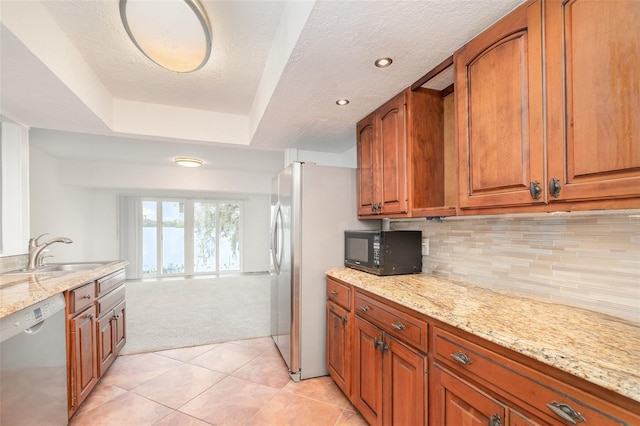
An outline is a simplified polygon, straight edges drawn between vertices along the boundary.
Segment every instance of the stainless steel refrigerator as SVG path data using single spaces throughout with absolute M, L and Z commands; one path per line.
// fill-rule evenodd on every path
M 344 230 L 380 228 L 380 220 L 358 221 L 356 206 L 357 202 L 355 169 L 320 166 L 310 163 L 294 162 L 272 179 L 271 212 L 271 335 L 287 365 L 294 381 L 326 375 L 325 358 L 325 272 L 328 268 L 344 265 Z

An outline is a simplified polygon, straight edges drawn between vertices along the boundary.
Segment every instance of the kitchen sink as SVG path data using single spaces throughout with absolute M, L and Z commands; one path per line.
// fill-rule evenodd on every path
M 41 273 L 62 271 L 67 272 L 83 271 L 88 270 L 97 269 L 111 262 L 76 262 L 74 263 L 63 263 L 47 264 L 34 269 L 28 269 L 26 268 L 7 272 L 12 274 L 21 273 Z

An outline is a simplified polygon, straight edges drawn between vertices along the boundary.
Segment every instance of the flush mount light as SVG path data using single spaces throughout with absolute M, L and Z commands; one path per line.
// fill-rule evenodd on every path
M 155 63 L 169 70 L 182 73 L 191 72 L 199 69 L 206 64 L 210 56 L 212 39 L 210 26 L 206 13 L 198 0 L 167 0 L 159 1 L 137 0 L 120 0 L 119 4 L 121 20 L 130 38 L 142 53 Z
M 349 100 L 347 99 L 340 99 L 336 101 L 336 104 L 340 106 L 345 106 L 349 104 Z
M 179 157 L 174 159 L 175 163 L 181 166 L 186 167 L 198 167 L 202 165 L 203 161 L 199 159 L 195 158 L 183 157 Z
M 380 58 L 376 60 L 374 64 L 375 64 L 376 67 L 383 68 L 390 66 L 393 62 L 393 60 L 392 59 L 388 57 L 383 57 L 385 58 Z

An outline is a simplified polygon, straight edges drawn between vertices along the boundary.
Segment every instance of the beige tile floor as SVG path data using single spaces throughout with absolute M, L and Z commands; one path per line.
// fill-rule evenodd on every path
M 310 379 L 296 383 L 290 380 L 286 366 L 270 337 L 253 339 L 118 357 L 110 369 L 71 420 L 70 426 L 128 426 L 161 425 L 165 426 L 228 425 L 258 425 L 262 426 L 295 425 L 351 425 L 358 426 L 367 424 L 329 377 Z

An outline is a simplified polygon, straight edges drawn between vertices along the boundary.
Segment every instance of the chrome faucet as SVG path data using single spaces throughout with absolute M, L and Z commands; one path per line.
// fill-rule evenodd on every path
M 34 238 L 30 238 L 29 243 L 28 263 L 27 270 L 36 269 L 37 267 L 42 266 L 42 260 L 41 255 L 46 248 L 52 244 L 57 242 L 68 244 L 74 242 L 70 239 L 65 237 L 57 237 L 50 240 L 41 244 L 37 243 L 40 238 L 48 234 L 46 233 Z

